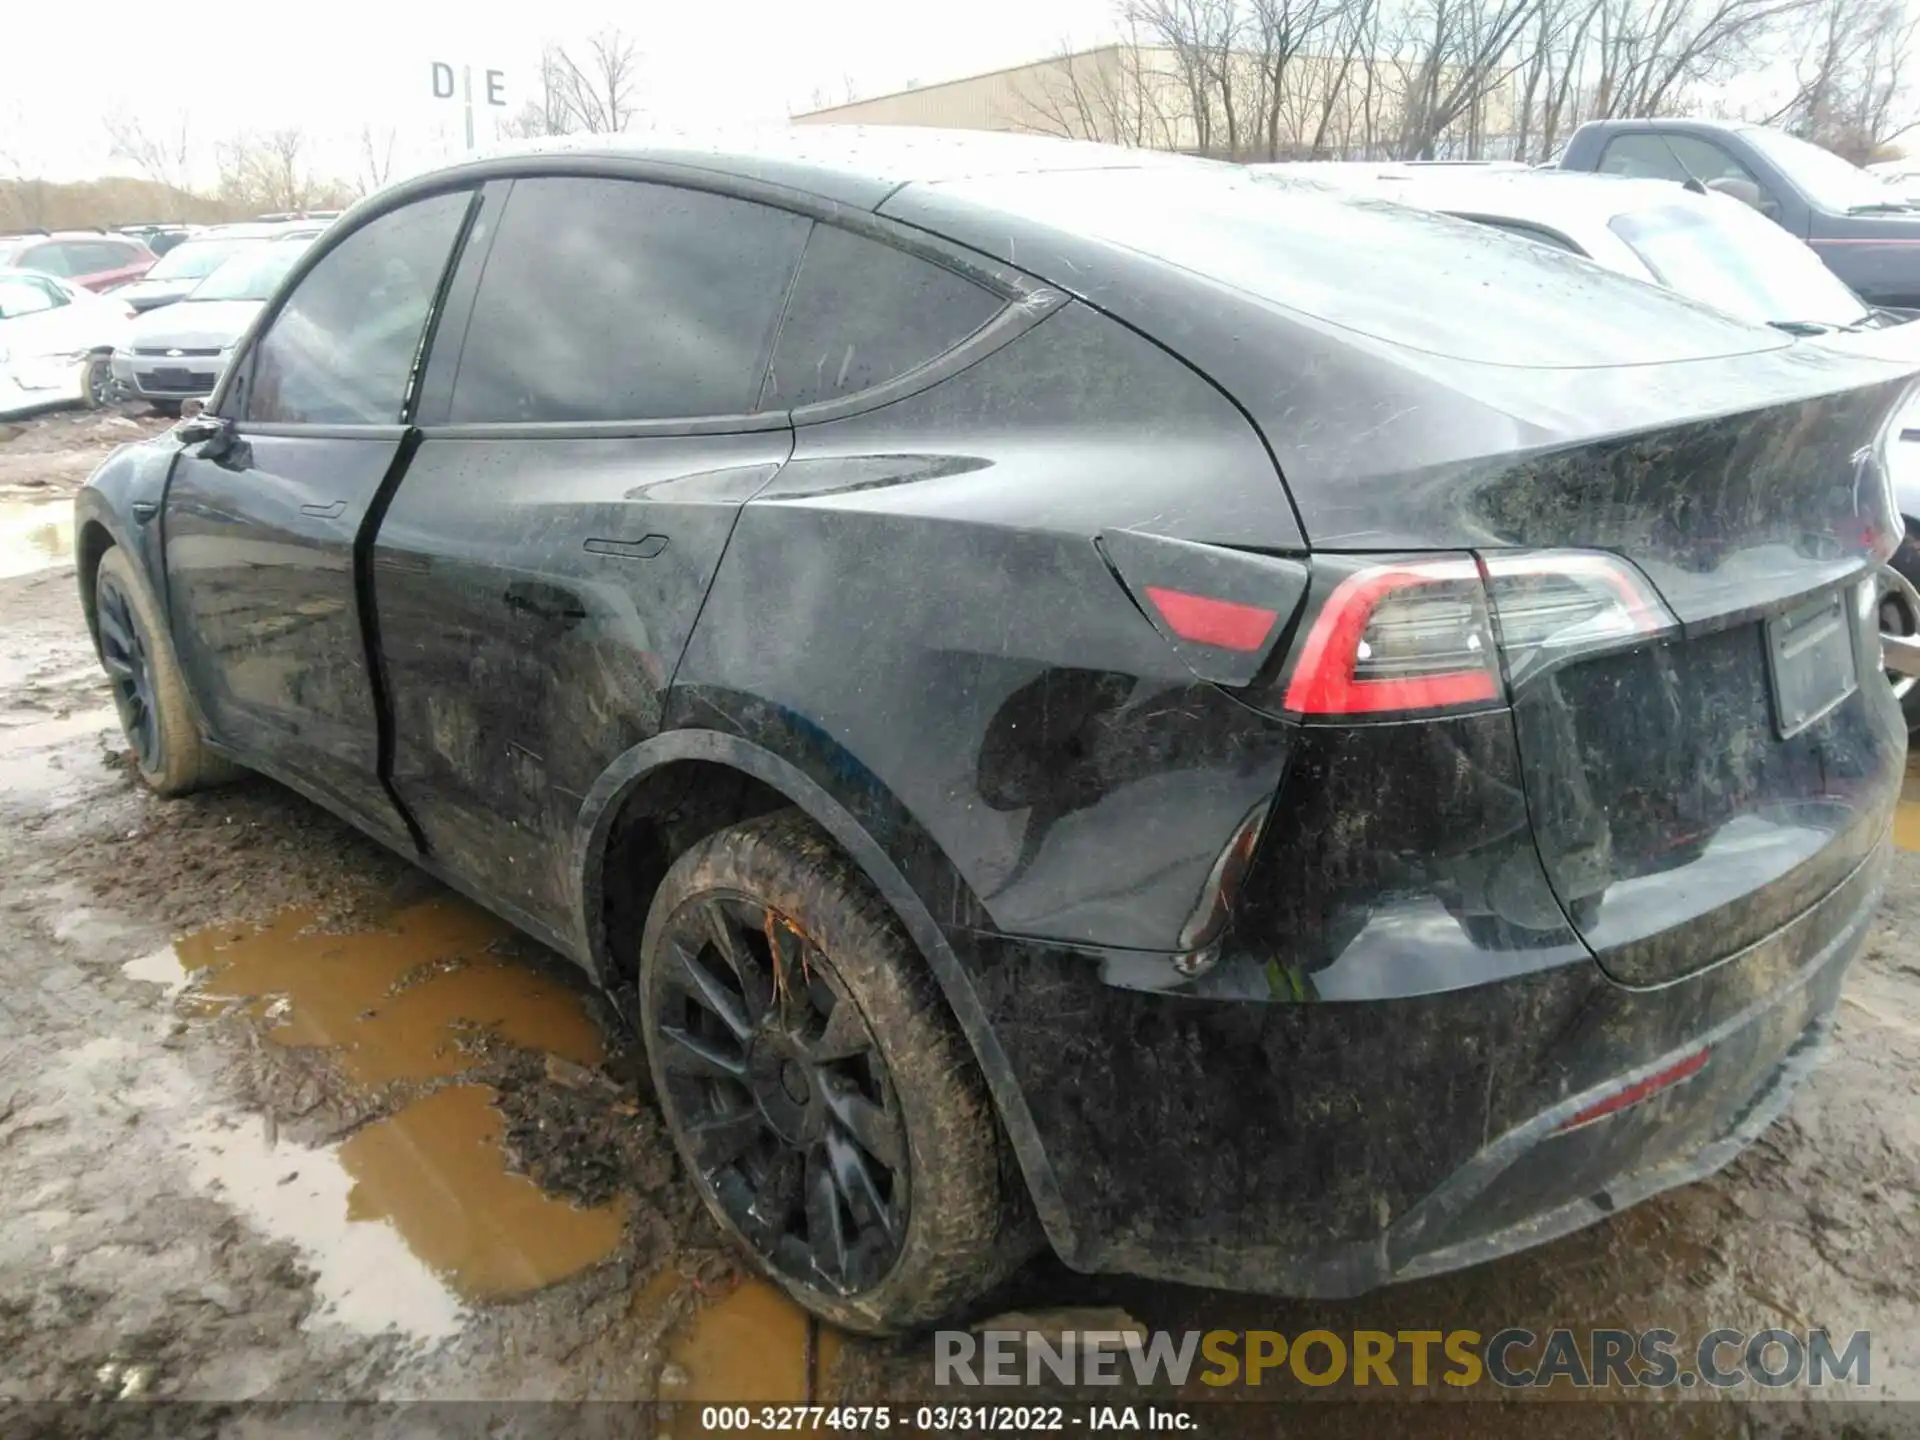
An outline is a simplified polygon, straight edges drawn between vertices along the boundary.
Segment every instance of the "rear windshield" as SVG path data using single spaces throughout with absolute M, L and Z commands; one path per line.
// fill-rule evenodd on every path
M 149 270 L 144 278 L 154 280 L 201 279 L 211 274 L 223 263 L 249 245 L 261 242 L 244 240 L 189 240 L 181 243 L 172 249 Z
M 1616 215 L 1608 224 L 1663 282 L 1675 289 L 1753 321 L 1847 326 L 1868 318 L 1868 309 L 1804 242 L 1735 199 L 1711 196 L 1699 205 L 1677 204 Z
M 248 247 L 222 264 L 187 297 L 194 301 L 267 300 L 307 247 L 306 241 L 276 241 L 258 243 Z
M 1759 328 L 1652 285 L 1614 274 L 1581 258 L 1488 227 L 1375 199 L 1346 196 L 1291 178 L 1199 164 L 1187 167 L 1010 175 L 941 184 L 941 191 L 1142 252 L 1263 302 L 1398 346 L 1459 360 L 1531 368 L 1585 368 L 1667 362 L 1772 349 L 1791 343 L 1782 333 Z M 1070 273 L 1042 277 L 1071 290 L 1076 284 Z

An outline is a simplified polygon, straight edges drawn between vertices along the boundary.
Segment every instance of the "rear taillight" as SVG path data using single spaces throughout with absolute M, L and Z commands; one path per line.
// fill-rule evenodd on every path
M 1501 699 L 1501 683 L 1485 589 L 1478 567 L 1469 556 L 1412 560 L 1367 566 L 1341 580 L 1319 612 L 1302 646 L 1286 691 L 1285 708 L 1307 715 L 1351 715 L 1481 705 Z
M 1349 716 L 1468 709 L 1501 703 L 1508 683 L 1516 684 L 1559 660 L 1655 635 L 1677 623 L 1638 571 L 1617 557 L 1596 552 L 1537 551 L 1497 554 L 1482 562 L 1465 554 L 1370 562 L 1361 557 L 1316 557 L 1315 565 L 1341 574 L 1299 646 L 1285 694 L 1285 708 L 1306 716 Z
M 1662 633 L 1678 623 L 1636 568 L 1611 554 L 1575 550 L 1489 554 L 1483 561 L 1510 683 L 1517 685 L 1533 673 L 1569 655 L 1582 654 Z

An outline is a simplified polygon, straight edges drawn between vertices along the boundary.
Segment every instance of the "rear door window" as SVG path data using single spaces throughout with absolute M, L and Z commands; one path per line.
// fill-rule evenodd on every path
M 1004 305 L 1002 299 L 954 272 L 880 242 L 821 223 L 810 236 L 779 336 L 762 400 L 763 409 L 789 409 L 829 400 L 879 385 L 939 357 L 984 325 Z
M 255 348 L 252 388 L 244 403 L 244 419 L 257 423 L 392 424 L 400 420 L 426 321 L 469 201 L 469 192 L 457 191 L 418 201 L 375 219 L 332 248 L 301 280 Z
M 454 382 L 449 417 L 453 423 L 615 422 L 742 414 L 755 409 L 781 311 L 812 222 L 802 216 L 743 200 L 691 189 L 610 178 L 541 178 L 515 182 L 485 266 Z

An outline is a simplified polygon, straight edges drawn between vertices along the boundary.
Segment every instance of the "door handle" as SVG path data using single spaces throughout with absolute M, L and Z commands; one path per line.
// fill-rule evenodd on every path
M 347 504 L 343 499 L 325 505 L 315 504 L 302 504 L 300 508 L 303 515 L 327 519 L 339 518 L 344 512 Z
M 137 501 L 131 504 L 130 509 L 135 521 L 142 524 L 150 522 L 158 512 L 158 506 L 155 502 Z

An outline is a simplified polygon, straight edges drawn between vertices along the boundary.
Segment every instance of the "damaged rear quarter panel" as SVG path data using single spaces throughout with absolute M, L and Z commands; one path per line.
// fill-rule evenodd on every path
M 1094 537 L 1115 524 L 1188 540 L 1298 549 L 1298 531 L 1272 464 L 1250 427 L 1210 385 L 1168 355 L 1081 307 L 1067 307 L 1003 349 L 929 390 L 863 415 L 798 427 L 793 460 L 743 512 L 675 682 L 682 713 L 729 714 L 847 803 L 920 889 L 932 914 L 959 923 L 1120 946 L 1173 947 L 1234 828 L 1271 795 L 1285 765 L 1290 727 L 1254 714 L 1195 677 L 1134 605 L 1099 555 Z

